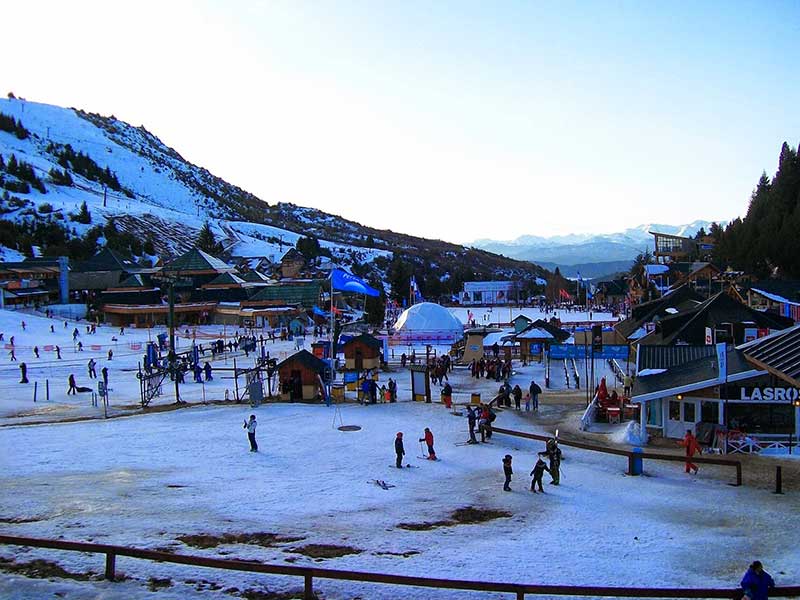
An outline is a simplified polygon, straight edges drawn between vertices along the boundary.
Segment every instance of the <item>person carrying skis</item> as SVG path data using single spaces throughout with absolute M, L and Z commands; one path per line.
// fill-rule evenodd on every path
M 243 427 L 247 432 L 248 437 L 250 445 L 250 452 L 258 452 L 258 446 L 256 440 L 256 430 L 257 426 L 256 415 L 251 414 L 248 421 L 244 421 Z
M 510 487 L 510 483 L 512 478 L 513 471 L 512 466 L 512 456 L 508 454 L 502 460 L 505 479 L 503 489 L 505 491 L 512 491 Z
M 539 456 L 535 465 L 530 474 L 534 477 L 531 482 L 531 491 L 536 494 L 536 484 L 538 484 L 539 492 L 544 493 L 542 482 L 542 479 L 544 471 L 550 472 L 550 470 L 542 459 Z
M 396 468 L 403 468 L 402 461 L 405 454 L 403 443 L 403 432 L 397 432 L 394 444 L 396 456 Z
M 685 473 L 689 473 L 693 470 L 696 475 L 699 469 L 698 466 L 692 463 L 691 459 L 695 453 L 700 453 L 701 449 L 696 437 L 693 435 L 691 430 L 687 429 L 684 439 L 677 443 L 685 448 L 686 461 L 685 466 Z
M 419 439 L 420 442 L 425 442 L 427 446 L 428 452 L 427 460 L 437 460 L 436 455 L 434 449 L 434 437 L 430 429 L 426 427 L 424 430 L 424 437 Z
M 558 446 L 558 441 L 554 438 L 550 438 L 546 444 L 546 450 L 537 454 L 540 456 L 546 456 L 549 461 L 549 471 L 552 479 L 550 483 L 553 485 L 559 485 L 560 481 L 560 463 L 562 459 L 562 452 Z

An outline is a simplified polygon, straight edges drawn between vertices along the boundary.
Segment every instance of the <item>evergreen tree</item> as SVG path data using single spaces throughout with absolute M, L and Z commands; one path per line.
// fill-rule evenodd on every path
M 86 201 L 82 201 L 79 212 L 75 220 L 80 223 L 85 224 L 89 224 L 92 222 L 92 218 L 87 206 Z
M 214 255 L 218 255 L 222 253 L 222 245 L 216 241 L 216 238 L 212 230 L 208 221 L 207 220 L 204 224 L 196 241 L 196 247 L 205 252 Z

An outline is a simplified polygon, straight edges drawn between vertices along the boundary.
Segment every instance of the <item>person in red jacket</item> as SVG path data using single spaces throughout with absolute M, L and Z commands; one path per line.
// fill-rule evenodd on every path
M 437 460 L 436 455 L 434 449 L 434 438 L 432 433 L 429 428 L 426 427 L 424 430 L 424 437 L 419 439 L 420 442 L 426 442 L 428 453 L 427 460 Z
M 681 446 L 685 447 L 686 459 L 685 468 L 685 472 L 689 474 L 692 470 L 696 474 L 699 469 L 691 460 L 695 453 L 700 453 L 701 449 L 696 437 L 693 435 L 691 430 L 687 430 L 684 439 L 677 443 Z

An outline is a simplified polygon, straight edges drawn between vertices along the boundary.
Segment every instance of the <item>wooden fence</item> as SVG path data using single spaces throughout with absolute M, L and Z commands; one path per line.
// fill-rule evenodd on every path
M 515 594 L 518 600 L 522 600 L 528 595 L 647 598 L 741 598 L 741 590 L 733 588 L 650 588 L 527 584 L 421 577 L 284 565 L 269 565 L 255 562 L 186 555 L 112 545 L 0 535 L 0 544 L 44 548 L 56 550 L 105 554 L 105 578 L 111 581 L 115 580 L 116 556 L 122 556 L 145 560 L 235 571 L 299 577 L 304 581 L 304 600 L 314 600 L 313 579 L 330 579 L 405 586 Z M 800 596 L 800 586 L 776 587 L 769 592 L 771 598 Z

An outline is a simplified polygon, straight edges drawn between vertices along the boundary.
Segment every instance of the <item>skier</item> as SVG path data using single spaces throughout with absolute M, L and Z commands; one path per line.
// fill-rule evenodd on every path
M 427 460 L 437 460 L 436 455 L 434 449 L 434 437 L 430 429 L 426 427 L 424 430 L 424 437 L 419 439 L 420 442 L 425 442 L 427 446 L 428 452 Z
M 101 370 L 101 374 L 106 392 L 106 396 L 107 395 L 108 389 L 108 371 L 107 367 L 103 367 Z
M 506 454 L 502 461 L 505 478 L 503 490 L 506 491 L 512 491 L 510 487 L 510 483 L 512 478 L 513 471 L 512 466 L 512 455 Z
M 193 379 L 195 383 L 202 383 L 202 369 L 199 364 L 195 364 L 193 368 Z
M 687 429 L 684 439 L 678 442 L 678 445 L 685 447 L 686 462 L 685 465 L 685 473 L 689 473 L 693 470 L 696 475 L 699 469 L 698 466 L 692 463 L 691 459 L 695 453 L 700 453 L 701 449 L 695 436 L 693 435 L 691 430 Z
M 107 357 L 110 362 L 113 358 L 113 349 L 109 349 L 108 352 Z
M 402 463 L 403 457 L 405 454 L 403 443 L 403 433 L 399 431 L 396 435 L 395 442 L 394 442 L 396 457 L 396 468 L 401 468 L 403 467 Z
M 560 481 L 560 463 L 562 459 L 562 452 L 558 446 L 558 441 L 554 438 L 550 438 L 546 444 L 546 450 L 537 454 L 540 456 L 547 456 L 549 463 L 549 471 L 552 479 L 550 483 L 553 485 L 559 485 Z
M 37 359 L 39 358 L 39 351 L 38 346 L 34 346 L 33 350 L 34 354 Z
M 10 357 L 10 362 L 16 362 L 17 360 L 16 356 L 15 355 L 15 351 L 14 347 L 12 347 L 9 353 Z
M 247 430 L 248 437 L 250 444 L 250 452 L 258 452 L 258 446 L 256 440 L 256 430 L 257 426 L 256 415 L 251 414 L 248 421 L 244 422 L 243 428 Z
M 56 344 L 55 349 L 57 355 L 57 359 L 61 360 L 61 350 L 59 346 L 57 345 Z
M 83 345 L 81 341 L 78 341 L 77 344 L 77 350 L 80 352 L 84 351 L 83 350 Z
M 87 364 L 88 375 L 90 379 L 96 378 L 97 377 L 96 370 L 96 361 L 92 358 L 91 357 Z
M 212 373 L 212 368 L 209 362 L 205 362 L 203 369 L 204 370 L 205 378 L 206 381 L 211 381 L 213 380 Z
M 26 329 L 26 322 L 23 320 L 21 323 L 21 325 L 24 332 Z
M 750 600 L 768 600 L 769 590 L 775 587 L 775 583 L 772 577 L 768 573 L 764 571 L 761 561 L 754 561 L 748 569 L 740 583 L 741 587 L 744 591 L 744 597 Z
M 69 387 L 68 390 L 67 395 L 73 394 L 73 395 L 77 394 L 77 390 L 76 385 L 74 374 L 70 374 L 68 378 L 68 383 Z
M 550 472 L 550 470 L 540 456 L 530 474 L 534 477 L 531 482 L 531 488 L 530 488 L 533 493 L 537 493 L 536 492 L 535 488 L 538 483 L 539 490 L 542 494 L 544 491 L 542 483 L 542 479 L 544 471 Z
M 522 395 L 522 390 L 518 384 L 513 387 L 512 393 L 516 410 L 520 411 Z
M 468 407 L 467 412 L 470 440 L 466 443 L 472 444 L 476 444 L 478 443 L 475 436 L 475 427 L 477 419 L 475 412 L 472 407 Z
M 29 381 L 27 377 L 27 367 L 25 362 L 21 362 L 23 363 L 20 363 L 19 367 L 21 374 L 20 384 L 25 384 L 29 383 Z
M 54 325 L 51 324 L 50 327 L 50 332 L 53 333 L 54 333 Z

